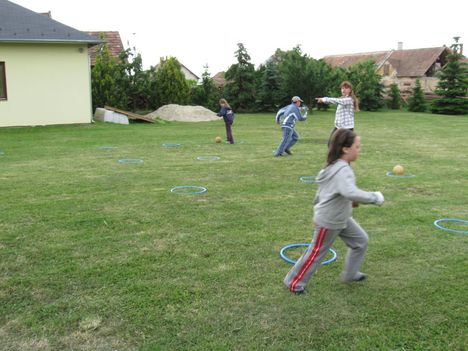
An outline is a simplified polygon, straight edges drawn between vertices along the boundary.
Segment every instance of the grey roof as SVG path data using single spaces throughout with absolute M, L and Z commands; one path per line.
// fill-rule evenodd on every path
M 19 43 L 74 43 L 97 44 L 101 43 L 101 40 L 68 26 L 54 20 L 48 17 L 25 8 L 6 0 L 0 0 L 0 42 Z

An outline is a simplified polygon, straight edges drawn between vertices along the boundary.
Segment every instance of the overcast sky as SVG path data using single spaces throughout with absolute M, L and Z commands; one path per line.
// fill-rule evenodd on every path
M 134 47 L 142 55 L 144 68 L 159 63 L 159 57 L 173 56 L 200 77 L 206 63 L 212 75 L 227 68 L 236 61 L 234 53 L 237 49 L 237 43 L 243 43 L 251 57 L 251 61 L 257 67 L 278 49 L 289 50 L 299 44 L 304 53 L 316 59 L 329 55 L 397 49 L 397 42 L 403 42 L 404 49 L 435 47 L 453 44 L 453 36 L 461 36 L 461 43 L 466 43 L 464 53 L 468 51 L 467 24 L 468 2 L 464 0 L 330 0 L 326 1 L 302 0 L 287 1 L 271 0 L 164 0 L 157 1 L 141 0 L 120 1 L 115 0 L 12 0 L 17 4 L 37 12 L 51 11 L 54 20 L 83 31 L 119 31 L 125 47 Z

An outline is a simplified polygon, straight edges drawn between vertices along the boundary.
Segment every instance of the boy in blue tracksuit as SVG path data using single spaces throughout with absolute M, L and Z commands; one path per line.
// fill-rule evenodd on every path
M 282 140 L 274 154 L 275 157 L 283 156 L 284 152 L 292 156 L 291 147 L 299 140 L 299 136 L 294 128 L 297 121 L 303 121 L 307 118 L 301 115 L 299 108 L 303 101 L 299 96 L 294 96 L 290 105 L 286 106 L 279 110 L 276 116 L 276 123 L 279 124 L 281 123 L 282 135 Z

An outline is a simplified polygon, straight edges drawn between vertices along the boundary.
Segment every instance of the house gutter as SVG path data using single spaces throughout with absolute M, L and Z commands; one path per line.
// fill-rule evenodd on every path
M 69 45 L 78 44 L 82 44 L 97 45 L 105 42 L 101 40 L 70 40 L 56 39 L 58 40 L 52 39 L 41 40 L 25 39 L 0 39 L 0 43 L 5 43 L 28 44 L 71 44 Z

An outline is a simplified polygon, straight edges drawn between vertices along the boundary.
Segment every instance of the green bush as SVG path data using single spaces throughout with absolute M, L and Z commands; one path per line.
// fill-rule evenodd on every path
M 388 107 L 395 110 L 400 109 L 401 105 L 401 100 L 400 91 L 398 86 L 395 82 L 390 85 L 390 90 L 389 95 L 390 99 L 388 101 Z

